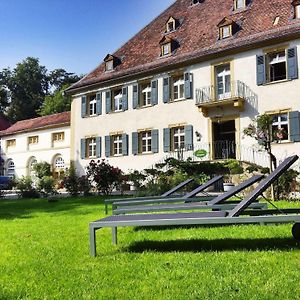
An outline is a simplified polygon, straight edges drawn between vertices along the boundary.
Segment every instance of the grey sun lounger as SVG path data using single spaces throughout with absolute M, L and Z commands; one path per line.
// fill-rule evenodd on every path
M 194 179 L 192 178 L 190 178 L 182 182 L 166 192 L 161 195 L 148 197 L 139 197 L 129 198 L 111 199 L 106 199 L 105 202 L 105 212 L 107 215 L 108 211 L 108 205 L 113 203 L 117 201 L 119 202 L 122 201 L 139 200 L 148 199 L 157 199 L 170 197 L 173 194 L 193 181 Z M 179 195 L 178 197 L 180 197 Z
M 292 230 L 292 234 L 296 239 L 300 239 L 300 209 L 286 210 L 246 210 L 257 198 L 260 195 L 273 183 L 298 159 L 297 154 L 286 159 L 268 176 L 243 200 L 236 205 L 232 210 L 226 211 L 218 211 L 191 213 L 154 214 L 115 215 L 89 223 L 90 254 L 96 257 L 96 230 L 106 227 L 112 227 L 112 235 L 113 243 L 117 244 L 117 227 L 140 226 L 160 226 L 183 225 L 206 225 L 253 224 L 265 224 L 294 223 Z
M 143 204 L 167 203 L 181 202 L 185 202 L 190 201 L 188 202 L 199 201 L 206 201 L 210 200 L 214 198 L 213 196 L 205 195 L 205 193 L 203 197 L 195 197 L 196 195 L 200 193 L 204 193 L 205 190 L 214 184 L 222 179 L 223 178 L 222 174 L 214 177 L 205 183 L 199 186 L 190 192 L 181 197 L 167 198 L 157 198 L 153 199 L 143 198 L 142 200 L 138 199 L 136 200 L 122 201 L 118 201 L 118 199 L 114 199 L 116 200 L 112 203 L 112 207 L 114 211 L 116 207 L 121 206 L 133 206 Z
M 208 209 L 225 210 L 232 209 L 236 205 L 237 201 L 231 202 L 225 200 L 227 200 L 238 194 L 238 193 L 264 178 L 264 175 L 255 175 L 248 179 L 242 183 L 234 187 L 230 190 L 224 193 L 223 193 L 209 201 L 194 202 L 174 204 L 146 205 L 142 204 L 144 205 L 126 206 L 122 205 L 118 207 L 117 203 L 114 204 L 115 208 L 113 211 L 114 215 L 147 212 L 173 211 L 176 210 L 185 210 L 204 209 Z M 252 203 L 249 208 L 258 209 L 263 209 L 267 208 L 267 203 Z

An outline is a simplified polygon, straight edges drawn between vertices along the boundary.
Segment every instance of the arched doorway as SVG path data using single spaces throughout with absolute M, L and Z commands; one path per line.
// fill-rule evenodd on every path
M 53 167 L 52 165 L 53 171 L 53 178 L 57 179 L 61 177 L 64 174 L 65 170 L 65 162 L 61 155 L 59 154 L 60 155 L 56 155 L 53 160 Z

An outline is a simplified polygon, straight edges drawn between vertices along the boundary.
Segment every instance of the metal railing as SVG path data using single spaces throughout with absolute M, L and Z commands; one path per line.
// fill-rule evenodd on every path
M 253 93 L 249 87 L 244 83 L 242 81 L 236 80 L 238 81 L 231 81 L 230 86 L 226 88 L 228 89 L 226 91 L 220 92 L 217 87 L 213 85 L 197 89 L 196 90 L 196 105 L 199 105 L 212 102 L 228 100 L 234 98 L 241 98 L 246 100 L 253 97 Z
M 217 141 L 210 143 L 198 143 L 194 145 L 187 145 L 183 148 L 169 153 L 156 164 L 164 163 L 167 158 L 173 158 L 184 161 L 188 159 L 194 162 L 213 160 L 238 159 L 237 160 L 258 165 L 264 167 L 269 167 L 269 155 L 265 150 L 261 149 L 256 146 L 253 147 L 245 145 L 239 145 L 232 141 Z M 199 157 L 196 153 L 200 153 L 203 154 Z

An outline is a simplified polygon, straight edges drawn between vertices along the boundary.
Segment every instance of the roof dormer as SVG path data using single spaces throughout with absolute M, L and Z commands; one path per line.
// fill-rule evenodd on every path
M 175 40 L 169 37 L 163 37 L 160 42 L 161 50 L 161 57 L 171 55 L 172 53 L 176 48 L 178 44 Z
M 168 33 L 175 31 L 177 28 L 179 23 L 178 20 L 173 17 L 170 17 L 166 23 L 166 28 L 165 32 Z
M 300 0 L 294 0 L 292 3 L 292 4 L 294 11 L 294 17 L 295 19 L 299 19 L 300 17 Z
M 120 60 L 116 57 L 113 55 L 109 54 L 108 53 L 104 59 L 105 65 L 105 71 L 110 72 L 108 71 L 113 71 L 118 64 L 119 64 Z
M 239 27 L 234 21 L 226 17 L 224 18 L 223 18 L 221 22 L 217 25 L 219 29 L 219 38 L 220 40 L 223 39 L 230 37 L 236 33 Z

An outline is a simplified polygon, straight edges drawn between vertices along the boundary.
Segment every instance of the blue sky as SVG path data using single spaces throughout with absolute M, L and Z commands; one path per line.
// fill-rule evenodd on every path
M 5 67 L 14 68 L 17 63 L 29 56 L 38 57 L 42 65 L 46 66 L 49 71 L 58 68 L 63 68 L 70 72 L 81 74 L 87 73 L 96 67 L 103 59 L 107 53 L 112 53 L 165 9 L 175 1 L 171 0 L 112 0 L 108 1 L 104 0 L 0 0 L 0 71 Z

